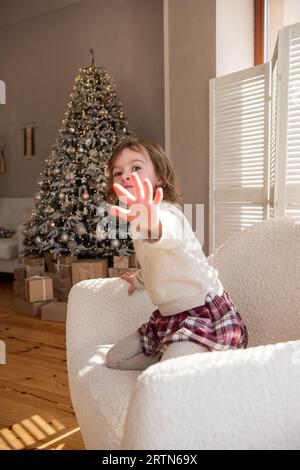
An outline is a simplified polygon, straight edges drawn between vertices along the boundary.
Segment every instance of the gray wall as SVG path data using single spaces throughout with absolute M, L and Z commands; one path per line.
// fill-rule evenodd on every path
M 185 203 L 204 204 L 205 212 L 205 240 L 203 248 L 206 255 L 208 254 L 208 213 L 209 191 L 209 79 L 215 77 L 216 69 L 216 0 L 169 0 L 170 81 L 170 149 L 171 157 L 183 190 Z
M 44 161 L 51 149 L 60 126 L 79 68 L 89 65 L 89 48 L 94 47 L 96 54 L 96 64 L 107 68 L 116 82 L 118 95 L 121 100 L 131 126 L 138 135 L 164 144 L 164 88 L 163 65 L 163 0 L 86 0 L 61 8 L 50 11 L 37 10 L 28 18 L 25 11 L 15 19 L 5 0 L 0 5 L 0 16 L 3 20 L 0 29 L 0 78 L 7 83 L 7 105 L 0 105 L 0 135 L 5 136 L 7 143 L 6 150 L 8 173 L 0 176 L 0 197 L 30 197 L 34 192 L 37 177 L 44 167 Z M 31 160 L 26 160 L 23 154 L 23 138 L 21 128 L 26 122 L 35 122 L 37 127 L 36 136 L 36 156 Z M 33 7 L 40 2 L 31 0 L 28 6 Z M 25 2 L 19 0 L 20 5 Z

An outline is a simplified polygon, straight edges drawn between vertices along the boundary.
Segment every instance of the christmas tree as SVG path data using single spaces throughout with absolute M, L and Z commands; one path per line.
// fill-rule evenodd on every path
M 111 219 L 108 212 L 107 191 L 108 185 L 107 162 L 113 148 L 125 138 L 133 135 L 129 128 L 121 103 L 116 94 L 116 87 L 109 73 L 103 68 L 95 67 L 93 57 L 90 67 L 80 69 L 61 128 L 50 155 L 46 160 L 46 168 L 40 175 L 35 196 L 35 207 L 29 220 L 25 225 L 24 232 L 25 255 L 40 255 L 51 251 L 55 260 L 58 256 L 71 254 L 80 257 L 104 257 L 121 254 L 125 255 L 133 252 L 133 246 L 127 230 L 115 225 L 117 221 Z

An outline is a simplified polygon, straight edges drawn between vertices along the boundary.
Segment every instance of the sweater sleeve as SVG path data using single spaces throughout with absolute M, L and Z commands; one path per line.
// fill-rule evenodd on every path
M 145 289 L 145 286 L 143 281 L 141 269 L 140 269 L 134 273 L 133 282 L 134 285 L 136 289 Z
M 173 208 L 168 210 L 159 209 L 159 218 L 161 222 L 162 230 L 161 236 L 159 240 L 152 240 L 151 242 L 145 241 L 150 250 L 155 248 L 160 249 L 171 249 L 175 248 L 184 243 L 184 235 L 185 230 L 184 221 L 184 216 L 176 209 Z

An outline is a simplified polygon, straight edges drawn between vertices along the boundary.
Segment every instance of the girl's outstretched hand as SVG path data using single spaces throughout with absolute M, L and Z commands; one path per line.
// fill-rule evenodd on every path
M 151 181 L 147 178 L 142 181 L 137 173 L 133 171 L 132 176 L 132 180 L 135 190 L 135 197 L 121 185 L 117 183 L 113 184 L 113 187 L 120 200 L 127 205 L 128 209 L 125 209 L 118 206 L 111 206 L 110 211 L 113 214 L 122 218 L 131 224 L 134 228 L 138 228 L 143 234 L 147 234 L 146 238 L 151 240 L 151 232 L 156 240 L 160 238 L 161 234 L 161 224 L 159 218 L 159 206 L 163 198 L 163 188 L 157 188 L 154 198 L 153 197 L 153 189 Z
M 120 277 L 125 280 L 130 284 L 128 288 L 128 294 L 129 296 L 133 294 L 133 293 L 136 289 L 136 288 L 133 283 L 134 274 L 130 272 L 123 273 Z

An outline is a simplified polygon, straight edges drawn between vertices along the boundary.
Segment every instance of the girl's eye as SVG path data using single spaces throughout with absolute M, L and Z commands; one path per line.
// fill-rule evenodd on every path
M 117 172 L 113 174 L 113 177 L 117 177 L 117 176 L 121 175 L 121 172 Z M 138 166 L 134 166 L 133 169 L 134 172 L 136 168 L 137 170 L 138 168 L 138 170 L 142 168 Z

